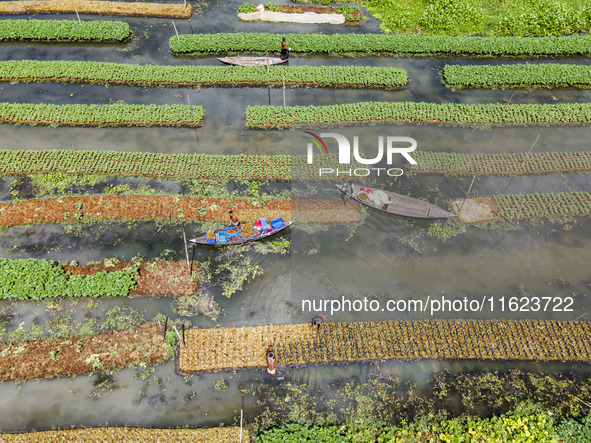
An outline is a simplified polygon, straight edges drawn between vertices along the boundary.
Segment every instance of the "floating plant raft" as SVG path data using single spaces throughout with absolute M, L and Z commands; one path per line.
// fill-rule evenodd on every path
M 345 207 L 341 201 L 321 200 L 269 200 L 255 207 L 252 200 L 173 196 L 143 195 L 100 195 L 89 196 L 34 199 L 0 203 L 0 226 L 8 227 L 37 224 L 46 224 L 70 222 L 94 222 L 118 220 L 142 220 L 209 221 L 223 222 L 228 220 L 227 210 L 231 208 L 238 213 L 243 221 L 254 221 L 264 217 L 270 220 L 281 217 L 285 220 L 294 220 L 300 223 L 358 223 L 361 219 L 359 204 L 349 204 Z M 292 210 L 296 217 L 292 218 Z
M 335 323 L 324 323 L 318 335 L 310 324 L 300 324 L 231 328 L 193 329 L 186 332 L 186 345 L 181 347 L 179 355 L 179 367 L 182 372 L 193 372 L 266 367 L 265 353 L 268 346 L 273 346 L 279 365 L 302 365 L 314 363 L 352 362 L 372 360 L 401 359 L 463 359 L 591 362 L 591 325 L 585 322 L 522 320 L 411 320 L 407 321 L 390 321 Z
M 527 194 L 521 195 L 500 195 L 492 197 L 485 197 L 455 201 L 452 205 L 452 209 L 464 223 L 474 223 L 492 221 L 513 221 L 531 219 L 561 219 L 582 216 L 587 216 L 591 214 L 591 192 L 573 192 L 568 193 Z
M 0 14 L 49 14 L 53 13 L 64 14 L 90 14 L 107 15 L 153 17 L 178 18 L 190 18 L 193 13 L 193 7 L 185 2 L 184 4 L 146 3 L 134 2 L 100 1 L 52 0 L 46 0 L 42 1 L 5 1 L 0 3 Z
M 221 443 L 232 443 L 240 441 L 241 433 L 243 442 L 250 442 L 250 436 L 248 430 L 237 427 L 224 427 L 189 429 L 168 429 L 121 427 L 98 427 L 92 428 L 57 430 L 12 434 L 0 433 L 0 440 L 4 442 L 17 443 L 54 441 L 65 442 L 94 441 L 122 441 L 133 442 L 188 441 L 196 443 L 207 443 L 215 441 Z
M 99 371 L 106 371 L 141 363 L 151 364 L 162 361 L 166 356 L 166 346 L 163 339 L 161 327 L 155 323 L 150 323 L 126 329 L 104 332 L 88 336 L 4 343 L 0 343 L 0 381 L 18 381 L 69 376 Z

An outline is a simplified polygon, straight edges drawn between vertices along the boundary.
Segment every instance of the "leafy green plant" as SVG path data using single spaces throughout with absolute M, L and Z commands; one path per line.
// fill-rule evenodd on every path
M 119 21 L 83 21 L 79 22 L 74 20 L 0 20 L 0 41 L 30 40 L 67 41 L 123 41 L 130 37 L 131 33 L 130 27 L 127 23 Z
M 249 13 L 256 12 L 256 5 L 249 3 L 245 3 L 241 5 L 238 10 L 238 13 Z
M 13 83 L 26 82 L 54 82 L 117 85 L 124 84 L 128 85 L 161 87 L 214 86 L 267 86 L 280 87 L 284 84 L 290 87 L 327 87 L 398 88 L 404 87 L 408 82 L 407 72 L 399 68 L 352 66 L 275 66 L 271 71 L 262 66 L 171 66 L 120 64 L 100 62 L 12 60 L 0 62 L 0 78 Z
M 203 108 L 199 106 L 175 105 L 135 105 L 121 104 L 99 105 L 65 105 L 14 103 L 0 103 L 0 122 L 18 124 L 64 126 L 83 126 L 106 127 L 129 126 L 158 126 L 197 127 L 202 124 L 204 116 Z
M 490 88 L 494 89 L 505 88 L 547 88 L 566 87 L 591 88 L 591 67 L 584 65 L 579 65 L 548 63 L 537 64 L 485 65 L 446 65 L 440 74 L 445 85 L 453 89 L 472 88 Z
M 245 113 L 246 126 L 252 129 L 290 128 L 294 126 L 324 126 L 369 123 L 395 123 L 399 122 L 422 123 L 433 123 L 461 125 L 549 124 L 591 123 L 591 103 L 555 104 L 473 104 L 398 102 L 362 102 L 350 104 L 319 106 L 294 106 L 285 108 L 281 106 L 247 106 Z
M 307 54 L 352 54 L 361 56 L 375 54 L 420 55 L 442 54 L 478 56 L 492 56 L 501 55 L 523 57 L 550 55 L 589 55 L 591 51 L 591 36 L 547 37 L 530 38 L 520 37 L 492 37 L 405 35 L 357 34 L 284 34 L 250 33 L 218 33 L 216 34 L 184 34 L 172 37 L 169 42 L 170 50 L 176 54 L 226 54 L 246 52 L 260 54 L 265 54 L 267 50 L 276 52 L 280 50 L 281 38 L 285 36 L 296 53 Z
M 104 271 L 93 275 L 84 276 L 78 275 L 71 276 L 65 273 L 62 267 L 56 262 L 46 260 L 30 259 L 10 259 L 0 258 L 0 299 L 11 298 L 19 300 L 40 300 L 46 298 L 65 296 L 85 297 L 116 296 L 127 295 L 130 289 L 135 286 L 135 279 L 139 272 L 137 268 L 120 271 L 108 272 Z

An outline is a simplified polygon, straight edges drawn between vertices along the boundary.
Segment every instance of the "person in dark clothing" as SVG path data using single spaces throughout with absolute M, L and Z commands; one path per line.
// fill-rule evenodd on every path
M 289 52 L 291 49 L 288 44 L 285 37 L 283 37 L 282 42 L 281 56 L 281 60 L 288 60 L 289 58 Z

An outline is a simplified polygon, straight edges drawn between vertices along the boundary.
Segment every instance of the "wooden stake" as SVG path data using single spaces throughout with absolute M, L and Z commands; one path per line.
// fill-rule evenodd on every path
M 173 20 L 172 22 L 177 38 L 177 40 L 180 40 L 180 38 L 175 24 Z
M 186 345 L 185 338 L 185 327 L 183 322 L 182 327 L 182 339 L 183 345 Z
M 240 427 L 240 443 L 242 443 L 243 427 L 243 409 L 241 409 Z
M 458 213 L 460 213 L 467 198 L 471 190 L 476 177 L 476 174 L 474 175 L 468 190 L 464 199 L 461 206 L 460 207 L 458 211 Z
M 80 25 L 81 23 L 81 22 L 77 9 L 75 4 L 74 6 L 76 15 L 79 22 Z
M 184 244 L 185 248 L 187 264 L 188 268 L 189 276 L 191 275 L 191 268 L 188 250 L 186 235 L 185 231 L 183 231 Z
M 525 198 L 525 196 L 524 196 L 521 201 L 517 216 L 515 226 L 516 227 L 518 223 L 521 213 L 522 208 Z
M 173 329 L 176 333 L 179 339 L 179 342 L 182 342 L 184 346 L 184 343 L 182 339 L 181 335 L 177 329 L 175 325 L 173 325 Z
M 267 68 L 267 72 L 269 75 L 269 63 L 268 46 L 268 39 L 266 42 L 266 54 Z
M 286 110 L 286 103 L 285 86 L 285 76 L 283 73 L 283 101 L 284 113 Z

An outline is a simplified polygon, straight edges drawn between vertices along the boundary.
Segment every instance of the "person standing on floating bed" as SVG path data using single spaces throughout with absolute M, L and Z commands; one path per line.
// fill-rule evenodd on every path
M 281 56 L 281 60 L 288 60 L 289 58 L 289 52 L 291 49 L 288 44 L 285 37 L 283 37 L 282 42 Z

